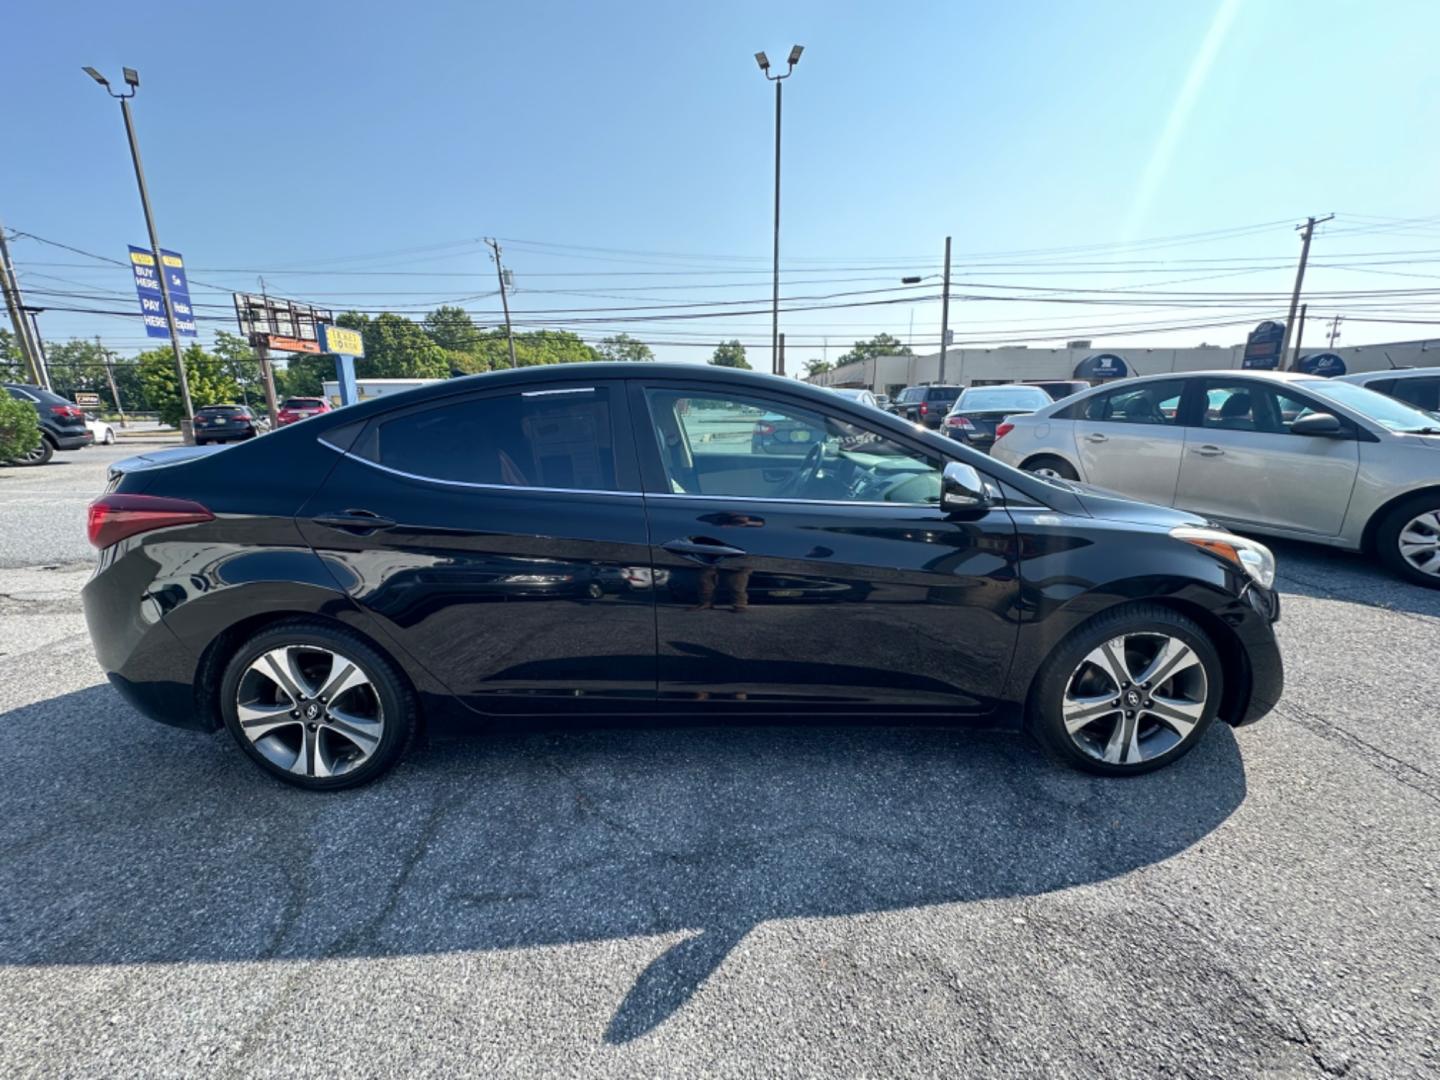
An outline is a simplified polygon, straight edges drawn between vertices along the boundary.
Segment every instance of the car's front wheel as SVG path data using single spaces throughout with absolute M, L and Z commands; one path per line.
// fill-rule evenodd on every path
M 393 662 L 358 635 L 344 629 L 305 621 L 282 623 L 258 633 L 238 649 L 227 666 L 221 682 L 221 706 L 225 724 L 237 743 L 264 771 L 288 783 L 314 790 L 332 790 L 356 786 L 374 779 L 394 765 L 411 741 L 418 719 L 414 693 Z
M 1387 512 L 1374 532 L 1376 547 L 1383 562 L 1398 575 L 1423 586 L 1440 589 L 1440 493 L 1423 493 L 1403 501 Z
M 1048 479 L 1078 480 L 1078 473 L 1068 462 L 1058 456 L 1048 455 L 1041 455 L 1028 460 L 1022 465 L 1023 470 Z
M 1135 775 L 1164 766 L 1189 752 L 1216 717 L 1223 687 L 1223 670 L 1217 650 L 1201 628 L 1191 620 L 1165 607 L 1136 603 L 1100 615 L 1078 628 L 1059 644 L 1042 665 L 1032 687 L 1027 720 L 1031 732 L 1054 758 L 1087 771 L 1108 775 Z

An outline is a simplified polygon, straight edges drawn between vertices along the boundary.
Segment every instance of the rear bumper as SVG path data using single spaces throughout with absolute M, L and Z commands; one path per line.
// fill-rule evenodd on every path
M 59 434 L 47 432 L 57 449 L 62 451 L 80 449 L 93 443 L 93 435 L 87 430 L 80 433 L 69 433 Z

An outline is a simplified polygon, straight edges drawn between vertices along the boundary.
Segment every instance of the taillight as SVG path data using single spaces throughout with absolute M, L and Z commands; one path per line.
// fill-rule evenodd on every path
M 959 428 L 963 430 L 974 430 L 974 425 L 968 417 L 953 415 L 947 417 L 946 422 L 948 426 Z
M 923 416 L 928 414 L 928 404 L 922 402 L 919 406 L 918 411 L 919 415 Z
M 998 440 L 1012 431 L 1015 426 L 1012 422 L 1007 421 L 1003 421 L 996 427 L 994 439 Z
M 65 405 L 54 405 L 50 406 L 51 413 L 56 416 L 68 419 L 83 418 L 84 414 L 83 410 L 76 406 L 67 404 Z
M 773 424 L 765 423 L 756 423 L 756 430 L 759 434 L 768 436 L 774 434 L 775 428 Z
M 214 515 L 202 505 L 192 501 L 165 497 L 116 493 L 103 495 L 92 502 L 88 510 L 88 538 L 91 545 L 102 549 L 130 536 L 160 528 L 214 520 Z

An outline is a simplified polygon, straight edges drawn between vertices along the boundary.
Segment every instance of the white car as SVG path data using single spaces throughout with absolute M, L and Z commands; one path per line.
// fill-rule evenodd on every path
M 1338 377 L 1343 381 L 1363 386 L 1429 412 L 1440 412 L 1440 367 L 1382 370 Z
M 116 441 L 115 431 L 108 423 L 87 415 L 85 423 L 88 429 L 94 437 L 94 444 L 113 445 Z
M 996 459 L 1052 479 L 1082 481 L 1134 498 L 1200 513 L 1241 533 L 1258 533 L 1373 552 L 1395 573 L 1421 584 L 1440 589 L 1440 418 L 1351 382 L 1293 373 L 1231 370 L 1138 377 L 1085 391 L 1014 420 L 990 451 Z
M 882 409 L 874 393 L 867 389 L 859 388 L 830 388 L 833 392 L 842 397 L 876 409 Z

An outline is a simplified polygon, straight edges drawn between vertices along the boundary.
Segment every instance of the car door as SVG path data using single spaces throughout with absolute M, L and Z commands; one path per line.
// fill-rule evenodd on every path
M 969 516 L 945 516 L 938 507 L 941 455 L 869 426 L 854 411 L 720 383 L 636 382 L 632 396 L 654 564 L 660 707 L 695 706 L 716 711 L 937 712 L 982 713 L 990 709 L 1008 670 L 1019 618 L 1014 526 L 1003 506 Z M 822 433 L 803 459 L 786 458 L 787 477 L 778 485 L 765 478 L 774 464 L 743 438 L 727 453 L 710 434 L 722 416 L 755 410 Z M 736 469 L 728 458 L 748 452 L 762 459 L 750 470 Z
M 331 568 L 335 579 L 393 640 L 465 703 L 482 712 L 621 711 L 653 706 L 655 687 L 653 590 L 648 542 L 622 383 L 603 380 L 571 383 L 538 382 L 526 388 L 455 395 L 382 413 L 336 442 L 344 448 L 331 475 L 297 516 L 302 533 Z
M 1130 497 L 1167 506 L 1174 500 L 1186 433 L 1181 422 L 1180 404 L 1186 381 L 1178 378 L 1124 383 L 1106 392 L 1081 400 L 1063 414 L 1072 419 L 1076 452 L 1082 480 Z
M 1311 412 L 1328 412 L 1330 408 L 1300 392 L 1257 379 L 1214 377 L 1203 380 L 1203 403 L 1192 414 L 1174 505 L 1239 525 L 1329 537 L 1340 533 L 1359 467 L 1359 445 L 1353 423 L 1342 419 L 1344 434 L 1336 438 L 1299 435 L 1289 431 L 1294 420 Z

